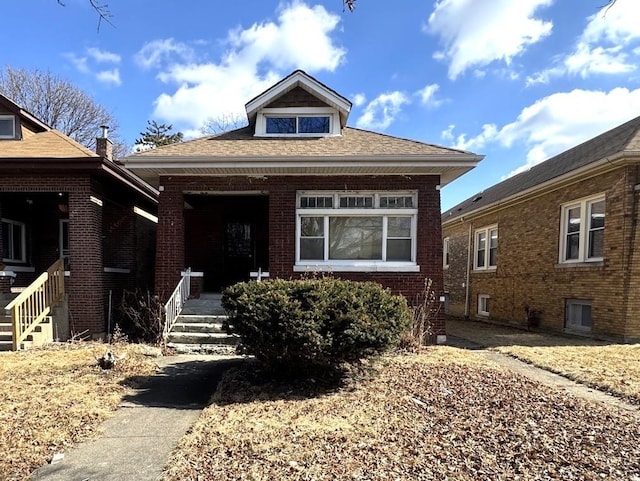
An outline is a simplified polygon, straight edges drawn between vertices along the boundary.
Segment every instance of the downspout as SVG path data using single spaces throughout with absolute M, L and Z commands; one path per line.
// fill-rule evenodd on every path
M 470 274 L 472 259 L 472 225 L 473 224 L 469 223 L 468 244 L 468 256 L 466 268 L 465 294 L 465 319 L 469 319 L 470 305 Z M 464 221 L 464 219 L 461 220 Z

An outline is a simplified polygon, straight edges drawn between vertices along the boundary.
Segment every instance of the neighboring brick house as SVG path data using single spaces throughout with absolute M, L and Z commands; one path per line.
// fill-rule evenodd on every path
M 290 278 L 321 271 L 353 280 L 375 280 L 412 300 L 422 288 L 425 277 L 432 277 L 436 291 L 442 293 L 442 248 L 439 188 L 476 166 L 481 155 L 346 127 L 351 102 L 302 71 L 297 70 L 246 104 L 249 127 L 156 149 L 127 157 L 125 165 L 160 190 L 156 275 L 156 292 L 165 298 L 172 292 L 185 268 L 203 272 L 203 290 L 216 292 L 235 282 L 249 279 L 250 271 L 268 271 L 271 277 Z M 444 326 L 439 321 L 436 334 L 444 337 Z
M 447 311 L 454 315 L 519 325 L 538 324 L 541 328 L 601 337 L 629 340 L 640 339 L 640 232 L 638 228 L 640 185 L 640 116 L 471 197 L 443 214 L 445 288 L 448 294 Z
M 61 257 L 65 259 L 68 325 L 58 326 L 60 338 L 73 332 L 96 336 L 105 333 L 107 326 L 109 292 L 113 292 L 113 304 L 117 303 L 123 288 L 152 287 L 155 239 L 155 214 L 157 207 L 157 191 L 111 159 L 112 143 L 106 136 L 106 128 L 97 142 L 98 155 L 45 124 L 4 96 L 0 95 L 0 264 L 4 264 L 4 270 L 0 270 L 0 293 L 5 299 L 10 291 L 20 291 Z

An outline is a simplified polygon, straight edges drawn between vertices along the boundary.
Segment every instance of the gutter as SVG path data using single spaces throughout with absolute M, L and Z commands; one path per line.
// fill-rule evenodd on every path
M 470 309 L 470 274 L 472 262 L 472 224 L 473 223 L 469 222 L 468 245 L 468 256 L 466 268 L 465 293 L 465 319 L 469 319 Z

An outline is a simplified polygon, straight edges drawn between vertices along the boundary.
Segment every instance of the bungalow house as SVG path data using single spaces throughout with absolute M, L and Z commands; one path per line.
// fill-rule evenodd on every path
M 61 300 L 63 308 L 52 333 L 55 337 L 66 338 L 71 334 L 100 335 L 107 331 L 109 316 L 109 293 L 114 305 L 122 288 L 151 287 L 153 276 L 153 250 L 155 242 L 155 214 L 157 206 L 157 191 L 111 159 L 112 143 L 104 131 L 102 137 L 97 139 L 97 154 L 45 124 L 6 97 L 0 96 L 0 330 L 0 348 L 20 347 L 14 336 L 17 322 L 20 333 L 31 328 L 29 318 L 49 315 L 55 301 Z M 25 291 L 34 293 L 24 308 L 15 308 L 4 318 L 5 305 Z M 44 278 L 58 281 L 54 296 L 47 287 L 30 288 L 33 282 Z M 12 318 L 22 312 L 20 322 Z M 59 290 L 66 286 L 66 298 Z M 36 314 L 33 310 L 35 305 L 41 310 Z
M 639 210 L 640 182 L 640 116 L 470 197 L 443 214 L 445 289 L 447 293 L 447 311 L 453 315 L 529 327 L 533 324 L 546 329 L 605 338 L 640 340 L 640 247 Z
M 320 271 L 352 280 L 374 280 L 411 300 L 422 290 L 425 277 L 432 277 L 436 291 L 442 293 L 442 247 L 439 189 L 475 166 L 482 156 L 467 152 L 346 127 L 352 102 L 299 69 L 246 103 L 248 127 L 139 153 L 125 159 L 125 166 L 159 189 L 159 200 L 155 289 L 165 300 L 176 286 L 185 267 L 202 273 L 202 290 L 217 293 L 234 282 L 250 279 L 250 272 L 268 272 L 272 278 L 293 278 Z M 444 327 L 441 322 L 435 327 L 440 341 L 444 341 Z

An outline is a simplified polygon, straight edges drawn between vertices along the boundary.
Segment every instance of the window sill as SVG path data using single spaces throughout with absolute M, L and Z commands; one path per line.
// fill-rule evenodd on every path
M 556 264 L 555 265 L 556 268 L 585 268 L 600 267 L 604 267 L 604 261 L 590 261 L 588 262 L 564 262 Z
M 372 264 L 309 264 L 311 263 L 304 264 L 300 263 L 293 266 L 293 272 L 420 272 L 420 266 L 413 264 L 371 263 Z
M 474 269 L 473 268 L 472 273 L 494 273 L 497 271 L 497 267 L 489 267 L 491 268 L 478 269 Z
M 16 266 L 7 264 L 6 266 L 5 264 L 5 270 L 9 271 L 18 272 L 22 272 L 31 273 L 35 272 L 35 268 L 30 266 Z

